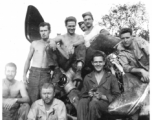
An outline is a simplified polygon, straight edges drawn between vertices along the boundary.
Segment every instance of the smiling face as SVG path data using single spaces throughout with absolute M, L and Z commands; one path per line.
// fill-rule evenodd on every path
M 131 34 L 128 32 L 126 33 L 121 34 L 120 38 L 121 38 L 122 41 L 123 39 L 122 43 L 124 47 L 129 48 L 131 46 L 132 42 L 133 39 Z
M 87 28 L 91 28 L 93 25 L 93 20 L 91 16 L 87 15 L 83 18 L 84 20 L 84 22 Z
M 43 40 L 47 40 L 49 38 L 50 30 L 49 30 L 47 25 L 45 26 L 40 26 L 39 31 L 40 35 Z
M 76 22 L 74 21 L 68 21 L 66 25 L 67 31 L 68 33 L 72 35 L 76 33 L 75 32 Z
M 93 59 L 92 64 L 94 68 L 95 71 L 97 72 L 101 72 L 103 70 L 105 63 L 105 62 L 102 56 L 95 56 Z

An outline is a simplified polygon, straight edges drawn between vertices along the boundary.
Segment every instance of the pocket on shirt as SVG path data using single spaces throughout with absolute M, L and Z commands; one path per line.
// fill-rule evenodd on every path
M 109 91 L 110 91 L 110 82 L 106 82 L 103 84 L 103 88 Z

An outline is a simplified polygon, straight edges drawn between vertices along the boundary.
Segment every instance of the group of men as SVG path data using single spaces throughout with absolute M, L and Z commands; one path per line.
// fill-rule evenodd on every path
M 23 78 L 24 83 L 20 81 L 15 80 L 15 77 L 17 68 L 14 63 L 8 63 L 5 68 L 6 77 L 3 81 L 3 119 L 22 120 L 35 120 L 39 119 L 48 120 L 46 119 L 55 120 L 67 120 L 67 113 L 66 108 L 63 102 L 55 98 L 55 94 L 62 92 L 61 90 L 56 91 L 56 83 L 59 82 L 60 78 L 64 72 L 71 70 L 75 73 L 72 78 L 72 82 L 76 85 L 75 82 L 79 82 L 82 83 L 81 94 L 80 100 L 77 107 L 77 116 L 78 120 L 96 120 L 101 118 L 106 119 L 106 114 L 109 104 L 122 92 L 120 92 L 116 77 L 104 69 L 106 55 L 101 51 L 96 51 L 92 58 L 91 64 L 93 65 L 93 69 L 91 73 L 87 74 L 84 78 L 81 75 L 81 71 L 85 64 L 86 51 L 90 46 L 95 37 L 99 34 L 109 35 L 109 32 L 104 28 L 97 26 L 93 26 L 93 15 L 89 12 L 82 14 L 82 16 L 84 21 L 78 23 L 84 32 L 84 35 L 79 35 L 75 33 L 77 21 L 75 17 L 71 16 L 65 19 L 65 26 L 67 29 L 67 33 L 63 35 L 60 35 L 53 39 L 50 39 L 49 36 L 51 32 L 51 27 L 49 23 L 44 22 L 39 25 L 39 32 L 42 40 L 33 41 L 30 47 L 30 51 L 26 60 L 24 69 Z M 149 82 L 149 52 L 148 43 L 145 39 L 133 37 L 131 28 L 125 28 L 120 31 L 120 38 L 123 40 L 115 46 L 119 53 L 118 55 L 122 66 L 125 72 L 129 72 L 134 74 L 139 77 L 142 82 Z M 28 79 L 27 76 L 28 70 L 30 71 Z M 25 88 L 25 83 L 29 87 Z M 138 117 L 133 117 L 133 119 L 138 119 Z M 51 76 L 52 71 L 53 75 Z

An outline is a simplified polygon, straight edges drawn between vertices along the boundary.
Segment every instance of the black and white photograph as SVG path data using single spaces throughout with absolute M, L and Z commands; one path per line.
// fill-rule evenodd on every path
M 0 24 L 1 41 L 0 52 L 1 57 L 0 66 L 0 76 L 2 88 L 1 110 L 2 112 L 0 119 L 5 120 L 150 120 L 150 32 L 150 1 L 144 0 L 68 0 L 13 0 L 0 1 L 1 26 Z

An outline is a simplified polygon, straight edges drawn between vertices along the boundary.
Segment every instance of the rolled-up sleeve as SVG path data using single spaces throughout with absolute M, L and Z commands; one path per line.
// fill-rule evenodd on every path
M 139 47 L 144 51 L 146 55 L 149 55 L 149 42 L 142 38 L 138 38 L 137 42 L 138 42 Z
M 135 66 L 131 66 L 127 57 L 127 53 L 124 52 L 120 52 L 118 56 L 119 58 L 119 60 L 122 66 L 123 66 L 124 72 L 131 72 L 132 69 L 136 67 Z
M 36 120 L 37 111 L 37 107 L 36 103 L 33 103 L 31 107 L 27 117 L 28 119 L 29 120 Z
M 65 104 L 64 104 L 62 101 L 58 107 L 57 113 L 58 117 L 58 120 L 67 120 L 67 113 Z

